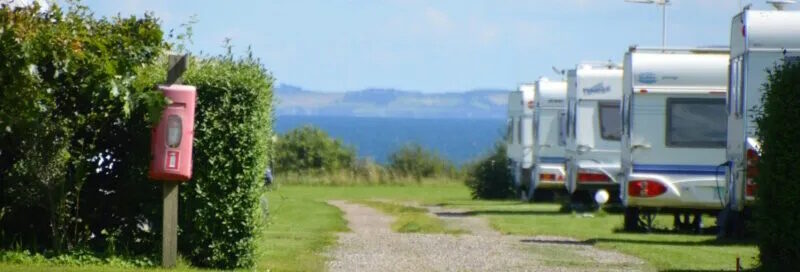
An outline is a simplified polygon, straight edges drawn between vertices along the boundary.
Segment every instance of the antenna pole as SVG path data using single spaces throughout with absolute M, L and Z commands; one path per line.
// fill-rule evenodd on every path
M 666 48 L 666 9 L 667 1 L 665 1 L 662 5 L 662 48 Z

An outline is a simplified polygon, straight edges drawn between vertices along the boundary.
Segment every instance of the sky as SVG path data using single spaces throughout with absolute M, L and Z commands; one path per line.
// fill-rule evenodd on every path
M 428 92 L 456 92 L 482 88 L 515 89 L 518 84 L 533 81 L 541 76 L 560 78 L 551 68 L 567 69 L 582 61 L 621 61 L 629 45 L 661 46 L 661 9 L 657 5 L 628 3 L 623 0 L 352 0 L 263 0 L 259 1 L 159 0 L 83 0 L 99 16 L 141 14 L 149 10 L 160 18 L 165 31 L 172 29 L 178 30 L 194 16 L 192 52 L 215 54 L 223 53 L 223 41 L 230 37 L 235 53 L 244 54 L 248 45 L 280 83 L 294 85 L 309 90 L 337 92 L 370 88 L 390 88 Z M 731 17 L 740 10 L 740 2 L 753 3 L 754 9 L 772 9 L 762 0 L 672 0 L 667 9 L 667 45 L 672 46 L 728 45 Z

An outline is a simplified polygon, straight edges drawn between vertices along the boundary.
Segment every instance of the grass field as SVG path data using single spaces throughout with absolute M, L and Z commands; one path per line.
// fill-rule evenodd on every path
M 260 254 L 255 270 L 260 271 L 317 271 L 324 270 L 326 260 L 325 251 L 335 243 L 338 232 L 347 231 L 347 225 L 338 209 L 327 204 L 327 200 L 336 199 L 360 201 L 379 200 L 401 203 L 409 201 L 471 210 L 475 215 L 487 218 L 494 228 L 504 233 L 523 235 L 555 235 L 575 238 L 581 243 L 589 243 L 601 248 L 617 250 L 643 259 L 659 271 L 734 271 L 735 258 L 740 256 L 745 267 L 752 267 L 758 252 L 754 245 L 748 244 L 719 242 L 711 235 L 653 234 L 641 234 L 623 233 L 616 231 L 622 224 L 622 216 L 618 214 L 595 214 L 590 217 L 579 214 L 560 213 L 558 204 L 525 204 L 514 201 L 487 201 L 471 200 L 467 188 L 460 184 L 439 184 L 414 186 L 344 186 L 338 187 L 316 186 L 284 186 L 275 188 L 267 193 L 270 213 L 269 224 L 260 238 Z M 0 263 L 0 271 L 139 271 L 143 269 L 123 269 L 102 266 L 72 267 L 30 264 L 26 265 Z M 553 262 L 570 262 L 569 256 L 558 256 Z M 192 271 L 197 270 L 184 265 L 176 271 Z M 410 218 L 409 223 L 429 219 Z M 662 222 L 671 222 L 671 217 L 664 216 Z
M 663 233 L 626 233 L 618 231 L 622 226 L 623 216 L 619 214 L 594 214 L 590 215 L 566 213 L 559 213 L 560 206 L 555 204 L 526 204 L 510 201 L 453 201 L 438 204 L 472 210 L 477 215 L 487 217 L 494 228 L 506 234 L 529 235 L 553 235 L 577 238 L 582 243 L 587 243 L 602 248 L 615 250 L 641 258 L 660 271 L 735 271 L 736 258 L 740 257 L 743 265 L 747 268 L 754 266 L 754 260 L 758 253 L 757 249 L 754 245 L 746 243 L 720 242 L 712 235 L 694 235 Z M 669 215 L 662 215 L 657 222 L 667 227 L 673 221 Z
M 285 186 L 268 193 L 273 201 L 277 198 L 316 200 L 315 205 L 329 207 L 321 201 L 330 199 L 365 200 L 374 199 L 403 201 L 415 201 L 427 204 L 435 204 L 472 210 L 478 216 L 486 217 L 494 228 L 504 233 L 524 235 L 555 235 L 576 238 L 582 243 L 589 243 L 601 248 L 612 249 L 641 258 L 660 271 L 735 271 L 735 258 L 740 257 L 745 267 L 752 267 L 758 252 L 754 245 L 728 242 L 718 242 L 713 235 L 651 234 L 621 233 L 616 230 L 622 226 L 622 214 L 597 214 L 590 217 L 579 214 L 560 213 L 558 204 L 526 204 L 515 201 L 487 201 L 471 200 L 467 189 L 459 184 L 441 185 L 411 186 L 373 186 L 329 187 Z M 303 257 L 320 263 L 312 267 L 320 267 L 324 265 L 325 258 L 315 253 L 322 252 L 326 244 L 315 244 L 312 250 L 297 253 L 316 255 Z M 275 263 L 286 263 L 265 255 L 264 267 L 280 267 L 269 265 Z M 665 215 L 660 222 L 671 223 L 672 218 Z M 270 242 L 278 245 L 287 241 L 273 240 Z M 280 266 L 292 271 L 293 266 Z M 328 231 L 336 231 L 333 226 L 329 226 Z M 321 232 L 315 235 L 324 236 Z
M 447 228 L 441 219 L 429 214 L 425 208 L 409 206 L 391 202 L 368 200 L 362 200 L 357 202 L 379 210 L 394 217 L 394 221 L 391 228 L 396 232 L 405 233 L 431 233 L 454 234 L 460 234 L 467 233 L 463 230 Z

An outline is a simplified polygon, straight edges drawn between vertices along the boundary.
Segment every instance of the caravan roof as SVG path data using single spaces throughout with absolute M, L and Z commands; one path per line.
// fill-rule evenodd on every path
M 550 81 L 547 77 L 542 77 L 536 82 L 537 84 L 536 92 L 537 100 L 536 102 L 539 107 L 551 107 L 564 108 L 565 102 L 566 82 L 562 81 Z
M 800 50 L 800 39 L 796 38 L 800 30 L 800 12 L 790 11 L 766 11 L 746 10 L 741 13 L 732 19 L 732 25 L 742 27 L 738 28 L 732 28 L 731 38 L 731 55 L 736 56 L 740 55 L 747 51 L 781 51 L 785 50 L 794 51 Z
M 533 113 L 534 94 L 535 86 L 534 84 L 527 83 L 525 84 L 520 84 L 517 91 L 513 92 L 509 95 L 508 108 L 508 113 L 515 113 L 512 115 L 517 115 L 521 114 L 525 115 L 529 115 Z
M 622 66 L 618 64 L 610 62 L 598 63 L 600 62 L 583 62 L 576 67 L 576 69 L 568 71 L 568 84 L 574 84 L 568 87 L 569 96 L 581 100 L 620 100 L 621 96 L 621 89 Z
M 729 59 L 728 50 L 711 48 L 683 49 L 643 49 L 632 47 L 626 55 L 626 65 L 631 70 L 626 72 L 626 77 L 631 76 L 630 86 L 626 86 L 626 90 L 641 93 L 675 92 L 679 90 L 683 93 L 695 92 L 699 93 L 718 92 L 725 92 L 727 87 L 719 82 L 727 82 L 727 70 L 719 67 L 727 67 Z

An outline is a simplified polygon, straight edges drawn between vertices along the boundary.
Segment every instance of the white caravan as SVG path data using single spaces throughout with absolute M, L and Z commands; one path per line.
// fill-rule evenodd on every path
M 621 128 L 620 101 L 622 97 L 622 77 L 623 71 L 620 65 L 612 63 L 584 63 L 578 65 L 576 69 L 568 71 L 566 170 L 566 187 L 571 194 L 579 191 L 584 195 L 588 194 L 590 199 L 591 192 L 598 190 L 605 190 L 617 192 L 619 188 L 617 179 L 620 169 L 620 134 Z M 576 196 L 580 199 L 588 196 Z
M 536 149 L 532 188 L 539 189 L 557 190 L 564 188 L 565 167 L 566 125 L 566 98 L 567 84 L 563 81 L 552 81 L 543 77 L 535 82 L 535 91 L 534 130 L 533 145 Z
M 508 122 L 506 139 L 507 149 L 507 155 L 510 160 L 514 185 L 518 188 L 521 198 L 526 198 L 527 190 L 522 187 L 527 187 L 530 180 L 534 162 L 533 137 L 533 125 L 534 93 L 535 85 L 531 84 L 521 84 L 517 91 L 509 92 L 508 109 Z
M 719 219 L 722 223 L 720 235 L 741 234 L 745 208 L 754 200 L 756 187 L 752 180 L 757 171 L 754 167 L 760 153 L 759 142 L 755 135 L 756 127 L 751 109 L 760 106 L 762 91 L 761 87 L 767 80 L 767 70 L 786 61 L 796 61 L 800 55 L 800 12 L 792 11 L 767 11 L 745 10 L 732 19 L 730 37 L 730 76 L 728 100 L 727 159 L 726 178 L 728 182 L 726 202 L 726 208 Z
M 622 117 L 621 194 L 626 210 L 624 228 L 628 230 L 652 227 L 652 217 L 659 211 L 675 212 L 675 228 L 702 231 L 702 213 L 715 213 L 722 209 L 722 191 L 725 184 L 724 173 L 726 135 L 725 97 L 727 86 L 728 49 L 701 48 L 691 49 L 652 49 L 631 47 L 625 56 L 623 83 Z

